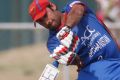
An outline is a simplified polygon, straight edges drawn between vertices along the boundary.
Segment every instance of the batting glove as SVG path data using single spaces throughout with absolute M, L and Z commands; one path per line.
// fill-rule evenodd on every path
M 68 65 L 72 63 L 76 55 L 76 54 L 70 51 L 70 52 L 65 53 L 67 54 L 60 55 L 56 55 L 59 53 L 54 53 L 50 55 L 50 57 L 55 59 L 61 64 Z
M 72 64 L 72 63 L 74 60 L 76 56 L 76 53 L 74 53 L 70 51 L 70 52 L 67 53 L 67 54 L 60 56 L 60 58 L 61 59 L 57 60 L 60 64 L 68 65 Z
M 68 51 L 68 48 L 62 45 L 57 46 L 55 49 L 54 49 L 52 54 L 49 56 L 57 60 L 61 58 L 60 57 L 61 55 L 65 55 Z
M 56 37 L 60 40 L 61 44 L 67 47 L 68 49 L 69 47 L 69 50 L 74 52 L 79 42 L 79 37 L 76 35 L 74 35 L 70 28 L 69 28 L 67 26 L 63 27 L 57 34 Z

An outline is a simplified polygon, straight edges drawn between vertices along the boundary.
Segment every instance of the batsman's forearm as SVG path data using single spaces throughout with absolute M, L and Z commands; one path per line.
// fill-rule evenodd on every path
M 75 6 L 74 4 L 71 10 L 68 14 L 66 24 L 67 26 L 72 27 L 78 23 L 82 17 L 84 13 L 84 6 L 79 4 L 75 4 Z

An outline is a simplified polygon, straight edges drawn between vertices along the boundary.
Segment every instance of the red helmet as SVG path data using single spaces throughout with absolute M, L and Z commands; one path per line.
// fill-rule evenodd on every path
M 43 17 L 46 13 L 46 8 L 49 4 L 50 2 L 47 0 L 32 0 L 34 1 L 30 4 L 29 9 L 29 13 L 31 16 L 33 20 L 34 21 L 35 21 Z

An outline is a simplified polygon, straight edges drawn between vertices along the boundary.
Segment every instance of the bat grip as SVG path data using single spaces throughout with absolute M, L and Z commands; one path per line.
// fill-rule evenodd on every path
M 58 61 L 55 61 L 52 63 L 53 67 L 54 65 L 57 69 L 59 65 Z

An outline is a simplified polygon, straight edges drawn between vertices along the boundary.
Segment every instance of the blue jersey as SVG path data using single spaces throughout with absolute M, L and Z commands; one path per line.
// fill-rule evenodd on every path
M 116 43 L 111 36 L 102 23 L 100 23 L 100 22 L 92 11 L 86 6 L 85 7 L 85 13 L 79 22 L 79 23 L 75 25 L 72 29 L 73 33 L 77 35 L 79 37 L 80 41 L 76 50 L 75 51 L 80 57 L 82 60 L 84 64 L 85 65 L 95 62 L 101 59 L 118 58 L 120 57 L 120 51 Z M 51 52 L 49 53 L 53 53 L 53 51 L 56 47 L 60 45 L 60 43 L 58 39 L 57 40 L 56 35 L 58 31 L 50 31 L 49 34 L 49 36 L 47 44 L 48 50 Z M 78 0 L 72 0 L 71 2 L 67 4 L 63 10 L 64 13 L 69 13 L 72 7 L 72 5 L 76 4 L 77 3 L 84 5 L 85 5 L 85 4 Z

